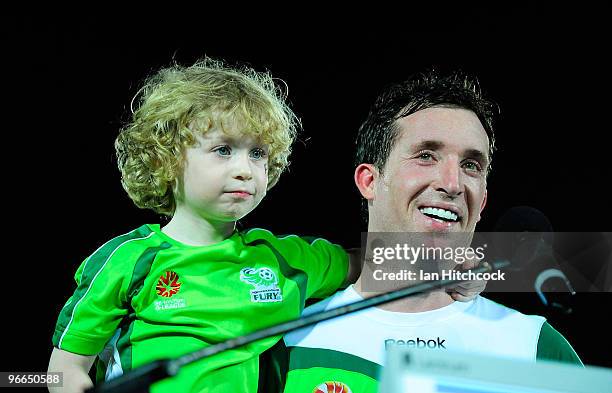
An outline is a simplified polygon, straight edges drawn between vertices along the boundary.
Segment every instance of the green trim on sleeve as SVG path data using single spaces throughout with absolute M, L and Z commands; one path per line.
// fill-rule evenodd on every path
M 96 355 L 103 349 L 104 343 L 78 334 L 69 333 L 64 329 L 56 328 L 52 340 L 53 345 L 56 347 L 69 352 L 86 356 Z M 70 348 L 66 348 L 63 344 L 67 339 L 71 343 Z M 78 342 L 78 345 L 73 344 Z
M 285 387 L 288 370 L 288 351 L 284 341 L 281 339 L 272 347 L 260 355 L 259 360 L 259 368 L 258 393 L 282 393 Z
M 120 335 L 116 344 L 120 354 L 120 361 L 123 372 L 131 371 L 133 367 L 132 356 L 132 347 L 130 339 L 136 320 L 131 317 L 129 325 L 121 327 Z
M 119 249 L 126 243 L 148 237 L 152 232 L 146 225 L 141 227 L 129 233 L 110 240 L 93 253 L 90 257 L 86 259 L 78 270 L 80 274 L 76 279 L 78 286 L 74 294 L 66 304 L 59 315 L 52 341 L 54 346 L 68 351 L 85 355 L 95 354 L 103 348 L 104 342 L 93 335 L 87 330 L 79 327 L 80 331 L 71 328 L 80 317 L 74 314 L 89 315 L 87 311 L 81 312 L 80 304 L 87 299 L 96 299 L 99 293 L 89 293 L 93 286 L 104 291 L 110 288 L 104 277 L 100 286 L 96 281 L 97 277 L 109 274 L 107 264 Z M 121 281 L 123 277 L 116 276 L 116 297 L 114 301 L 118 307 L 125 293 L 118 286 L 124 287 Z M 128 311 L 116 310 L 117 318 Z M 68 338 L 66 347 L 63 345 Z M 111 315 L 105 315 L 108 319 Z
M 134 267 L 132 278 L 127 291 L 129 297 L 128 302 L 139 293 L 143 287 L 144 281 L 149 274 L 153 263 L 158 252 L 165 249 L 172 247 L 169 243 L 163 242 L 160 246 L 147 248 L 138 259 Z M 121 365 L 124 372 L 132 369 L 132 355 L 131 336 L 134 326 L 136 317 L 132 305 L 128 304 L 129 314 L 121 328 L 120 336 L 117 342 L 117 348 L 119 348 Z
M 373 379 L 377 379 L 380 374 L 382 367 L 378 364 L 354 355 L 327 349 L 312 348 L 304 347 L 289 347 L 289 371 L 300 369 L 305 369 L 317 367 L 321 368 L 338 369 L 357 373 L 365 375 Z
M 73 314 L 74 309 L 79 301 L 84 297 L 97 274 L 104 266 L 114 251 L 120 246 L 127 241 L 138 238 L 147 236 L 150 232 L 144 233 L 148 228 L 143 226 L 127 234 L 118 237 L 111 240 L 102 246 L 88 258 L 84 262 L 82 266 L 77 271 L 81 273 L 78 279 L 78 288 L 68 302 L 60 314 L 57 324 L 64 327 L 68 325 Z
M 316 240 L 321 239 L 320 237 L 312 236 L 299 236 L 302 240 L 306 241 L 309 245 L 313 245 L 311 244 Z M 290 236 L 288 235 L 283 235 L 286 236 Z M 282 237 L 284 236 L 279 236 Z
M 130 284 L 127 291 L 128 297 L 128 301 L 132 298 L 137 295 L 142 288 L 145 280 L 149 273 L 156 256 L 159 251 L 172 247 L 169 243 L 163 242 L 160 246 L 147 248 L 138 259 L 134 267 Z
M 547 322 L 545 322 L 541 329 L 537 347 L 537 360 L 548 360 L 583 365 L 583 364 L 579 357 L 564 336 L 562 335 Z

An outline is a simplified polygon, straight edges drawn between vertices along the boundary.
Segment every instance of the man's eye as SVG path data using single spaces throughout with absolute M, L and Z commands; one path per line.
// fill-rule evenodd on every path
M 259 148 L 255 148 L 257 149 L 253 149 L 250 154 L 252 159 L 258 160 L 262 159 L 266 157 L 266 153 L 263 149 Z
M 220 146 L 213 150 L 217 153 L 217 154 L 223 156 L 227 156 L 231 154 L 231 150 L 229 146 Z
M 470 161 L 468 161 L 463 164 L 466 169 L 470 171 L 474 171 L 479 172 L 481 171 L 481 167 L 478 163 Z

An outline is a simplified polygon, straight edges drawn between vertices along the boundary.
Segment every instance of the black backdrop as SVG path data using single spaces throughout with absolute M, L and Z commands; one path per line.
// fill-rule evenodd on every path
M 606 100 L 606 29 L 599 22 L 598 11 L 555 10 L 525 6 L 519 9 L 419 10 L 408 11 L 390 10 L 358 20 L 343 11 L 307 13 L 289 9 L 282 18 L 259 11 L 249 18 L 235 18 L 231 11 L 200 13 L 184 10 L 168 16 L 162 11 L 139 17 L 93 10 L 74 17 L 63 13 L 15 16 L 6 22 L 5 95 L 16 105 L 5 112 L 5 225 L 11 235 L 5 238 L 7 274 L 3 299 L 6 304 L 3 331 L 9 356 L 4 356 L 2 370 L 46 370 L 55 318 L 73 287 L 73 274 L 82 259 L 108 239 L 147 222 L 159 222 L 158 215 L 135 208 L 121 188 L 113 154 L 113 140 L 129 112 L 129 103 L 144 77 L 173 60 L 187 64 L 204 55 L 245 63 L 259 70 L 267 69 L 289 85 L 289 97 L 305 128 L 293 151 L 291 168 L 258 209 L 242 222 L 247 226 L 265 227 L 276 233 L 315 234 L 347 246 L 358 246 L 360 231 L 366 229 L 359 213 L 359 196 L 353 184 L 353 137 L 369 106 L 380 89 L 432 64 L 444 69 L 461 68 L 478 76 L 485 91 L 499 103 L 502 111 L 497 130 L 498 149 L 489 183 L 489 199 L 479 230 L 490 230 L 503 212 L 515 205 L 535 206 L 549 217 L 556 231 L 607 231 L 610 227 L 608 208 L 609 158 L 607 142 L 609 110 Z M 528 313 L 542 313 L 566 336 L 586 363 L 612 367 L 603 315 L 610 316 L 610 294 L 582 294 L 577 294 L 575 312 L 567 316 L 542 309 L 534 294 L 490 294 L 494 299 Z

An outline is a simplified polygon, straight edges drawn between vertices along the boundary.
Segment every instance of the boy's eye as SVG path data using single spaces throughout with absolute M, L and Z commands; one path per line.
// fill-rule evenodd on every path
M 225 145 L 226 146 L 222 146 L 218 147 L 215 149 L 213 151 L 222 156 L 227 156 L 231 154 L 231 150 L 229 146 Z
M 250 155 L 252 159 L 258 160 L 262 159 L 266 157 L 266 151 L 260 148 L 256 148 L 256 149 L 251 150 Z
M 420 152 L 417 158 L 418 158 L 425 161 L 429 161 L 433 159 L 433 155 L 431 153 L 425 152 Z

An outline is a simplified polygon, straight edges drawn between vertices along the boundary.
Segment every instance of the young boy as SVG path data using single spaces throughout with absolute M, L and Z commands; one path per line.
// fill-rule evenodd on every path
M 145 225 L 104 244 L 82 263 L 75 276 L 78 287 L 61 311 L 53 338 L 54 347 L 48 371 L 64 371 L 64 392 L 82 390 L 93 385 L 87 373 L 98 356 L 97 379 L 109 379 L 160 358 L 171 358 L 300 316 L 307 298 L 331 296 L 347 279 L 348 255 L 343 249 L 322 239 L 307 240 L 296 236 L 277 237 L 262 228 L 238 233 L 235 223 L 255 208 L 285 169 L 298 122 L 269 75 L 248 69 L 231 69 L 218 62 L 206 60 L 189 67 L 176 66 L 162 70 L 145 83 L 140 104 L 130 124 L 122 130 L 115 143 L 123 186 L 136 205 L 172 217 L 167 226 Z M 201 392 L 256 392 L 260 383 L 260 355 L 279 341 L 275 336 L 183 367 L 177 376 L 154 384 L 152 391 Z

